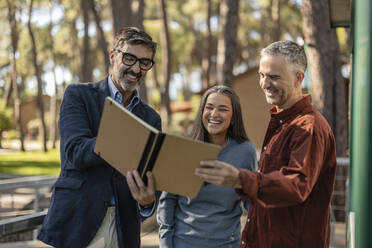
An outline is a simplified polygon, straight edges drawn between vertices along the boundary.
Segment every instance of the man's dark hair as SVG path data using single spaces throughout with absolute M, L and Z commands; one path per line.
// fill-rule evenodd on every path
M 196 118 L 194 122 L 193 127 L 191 133 L 191 138 L 202 141 L 206 142 L 210 142 L 209 135 L 202 122 L 202 117 L 207 100 L 209 96 L 213 93 L 218 93 L 227 96 L 231 100 L 232 110 L 232 117 L 230 125 L 228 129 L 227 136 L 235 140 L 239 143 L 249 140 L 246 134 L 244 126 L 243 121 L 241 110 L 240 100 L 238 96 L 232 88 L 222 85 L 217 85 L 207 90 L 204 94 L 202 98 Z
M 115 36 L 113 45 L 112 49 L 118 49 L 122 47 L 126 42 L 130 44 L 142 44 L 152 49 L 153 55 L 152 55 L 154 58 L 156 51 L 157 45 L 158 44 L 153 41 L 151 36 L 145 32 L 136 27 L 125 27 L 120 30 Z

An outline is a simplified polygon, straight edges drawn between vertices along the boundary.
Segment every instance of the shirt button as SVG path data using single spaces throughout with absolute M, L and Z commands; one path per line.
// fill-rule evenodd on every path
M 247 218 L 247 222 L 250 222 L 250 220 L 251 219 Z
M 266 150 L 266 146 L 264 146 L 264 150 Z
M 260 173 L 262 171 L 259 170 L 256 172 Z
M 281 119 L 280 121 L 281 125 L 283 122 Z

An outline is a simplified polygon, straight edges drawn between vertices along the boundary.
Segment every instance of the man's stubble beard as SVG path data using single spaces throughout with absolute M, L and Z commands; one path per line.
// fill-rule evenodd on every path
M 127 79 L 126 81 L 125 75 L 130 71 L 124 71 L 126 70 L 120 72 L 120 74 L 119 83 L 123 90 L 127 91 L 131 91 L 138 90 L 140 85 L 142 84 L 144 80 L 142 75 L 136 83 L 130 82 Z
M 143 81 L 143 79 L 140 79 L 137 83 L 133 84 L 128 83 L 121 81 L 119 81 L 120 85 L 121 86 L 123 90 L 127 91 L 131 91 L 138 90 L 139 88 L 139 87 Z

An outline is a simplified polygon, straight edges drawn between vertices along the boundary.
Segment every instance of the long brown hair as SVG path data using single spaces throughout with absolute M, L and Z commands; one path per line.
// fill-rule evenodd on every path
M 217 85 L 207 90 L 204 94 L 202 98 L 196 118 L 194 122 L 190 137 L 194 139 L 206 142 L 210 142 L 209 139 L 209 135 L 202 122 L 202 117 L 207 100 L 210 94 L 215 93 L 223 94 L 229 98 L 231 102 L 232 108 L 232 112 L 233 112 L 231 121 L 230 125 L 228 129 L 227 136 L 235 140 L 239 143 L 249 140 L 246 134 L 245 128 L 244 127 L 241 109 L 240 101 L 238 96 L 232 88 L 222 85 Z

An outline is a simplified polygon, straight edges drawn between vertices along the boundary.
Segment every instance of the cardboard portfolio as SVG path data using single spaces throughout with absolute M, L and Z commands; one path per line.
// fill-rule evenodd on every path
M 198 167 L 201 160 L 215 160 L 221 148 L 219 146 L 194 140 L 187 138 L 162 132 L 151 126 L 127 110 L 111 98 L 107 97 L 105 103 L 95 146 L 94 152 L 101 157 L 117 170 L 125 176 L 128 171 L 138 170 L 139 173 L 144 181 L 146 180 L 146 172 L 151 170 L 155 181 L 155 189 L 189 197 L 195 197 L 199 191 L 203 183 L 201 179 L 194 175 L 194 170 Z

